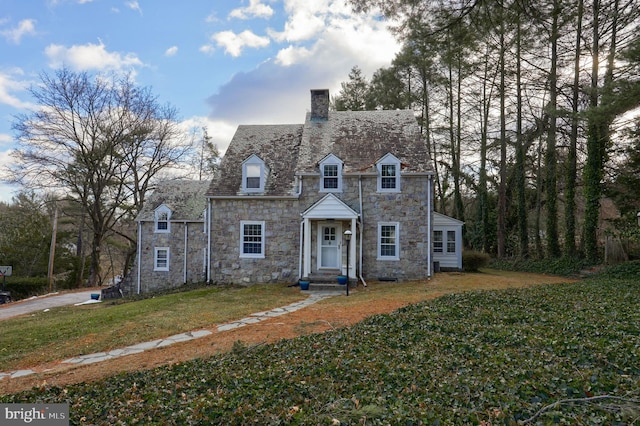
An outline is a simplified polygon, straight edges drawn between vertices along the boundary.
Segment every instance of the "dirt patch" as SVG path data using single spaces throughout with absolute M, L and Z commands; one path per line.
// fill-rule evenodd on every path
M 57 362 L 31 367 L 37 373 L 22 377 L 0 380 L 0 394 L 9 394 L 32 388 L 46 385 L 63 387 L 69 384 L 94 381 L 122 372 L 148 369 L 163 365 L 182 362 L 196 358 L 201 358 L 230 351 L 236 341 L 240 341 L 244 344 L 251 345 L 275 342 L 279 340 L 326 331 L 354 324 L 372 315 L 391 312 L 403 306 L 423 300 L 432 299 L 447 293 L 474 289 L 520 287 L 536 283 L 568 282 L 567 278 L 528 275 L 517 279 L 510 275 L 494 275 L 481 277 L 478 284 L 462 284 L 462 276 L 452 275 L 450 279 L 431 282 L 428 292 L 401 292 L 393 297 L 360 297 L 356 294 L 350 299 L 348 304 L 333 302 L 333 297 L 295 312 L 229 331 L 217 332 L 205 337 L 111 360 L 88 365 L 74 365 Z M 370 290 L 360 288 L 358 292 L 367 292 Z

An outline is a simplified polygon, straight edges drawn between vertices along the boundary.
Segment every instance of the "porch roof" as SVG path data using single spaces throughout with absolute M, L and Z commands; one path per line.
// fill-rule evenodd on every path
M 322 198 L 301 214 L 303 218 L 308 219 L 355 219 L 359 217 L 359 214 L 333 194 L 328 194 Z

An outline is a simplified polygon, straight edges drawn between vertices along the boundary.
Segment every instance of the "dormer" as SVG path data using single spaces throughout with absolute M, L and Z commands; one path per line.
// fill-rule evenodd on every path
M 170 221 L 172 213 L 171 209 L 164 204 L 162 204 L 156 208 L 154 212 L 154 233 L 170 233 Z
M 342 160 L 333 154 L 329 154 L 319 163 L 320 171 L 320 177 L 319 192 L 342 192 L 342 178 L 343 164 Z
M 261 158 L 254 154 L 253 154 L 242 163 L 242 192 L 249 193 L 264 193 L 267 171 L 265 163 Z
M 391 153 L 388 153 L 376 162 L 377 174 L 377 192 L 400 192 L 401 183 L 400 176 L 401 164 L 400 160 Z

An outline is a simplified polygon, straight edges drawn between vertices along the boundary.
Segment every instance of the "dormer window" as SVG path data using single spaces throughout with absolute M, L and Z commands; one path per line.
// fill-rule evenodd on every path
M 171 210 L 165 205 L 160 205 L 155 211 L 155 233 L 170 233 L 170 226 Z
M 264 161 L 254 154 L 245 160 L 242 166 L 242 192 L 264 192 L 265 182 L 266 178 L 265 165 Z
M 377 188 L 378 192 L 400 192 L 400 169 L 401 163 L 396 157 L 391 154 L 387 154 L 376 163 L 378 174 L 378 183 Z
M 324 160 L 320 162 L 320 192 L 342 192 L 342 173 L 343 163 L 339 158 L 333 155 L 329 155 Z

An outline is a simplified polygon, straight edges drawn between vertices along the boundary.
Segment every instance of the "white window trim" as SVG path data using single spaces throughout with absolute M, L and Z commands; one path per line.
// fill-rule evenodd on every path
M 377 192 L 401 192 L 401 163 L 396 157 L 391 154 L 388 154 L 383 157 L 376 163 L 377 173 Z M 396 172 L 395 178 L 396 184 L 395 188 L 383 188 L 382 181 L 383 178 L 382 173 L 382 165 L 394 165 Z
M 379 222 L 378 225 L 377 248 L 377 260 L 383 261 L 385 260 L 392 261 L 396 261 L 400 260 L 400 226 L 399 222 Z M 395 226 L 395 256 L 383 256 L 381 252 L 382 244 L 382 226 Z
M 155 247 L 154 250 L 154 271 L 169 271 L 170 259 L 170 248 L 168 247 Z M 167 255 L 166 262 L 167 262 L 166 267 L 158 267 L 158 253 L 161 251 L 166 251 Z
M 239 252 L 240 253 L 239 258 L 265 258 L 265 221 L 241 221 L 240 224 Z M 261 225 L 261 253 L 244 253 L 244 229 L 245 225 Z
M 266 167 L 264 161 L 256 155 L 254 154 L 247 159 L 242 163 L 242 191 L 248 193 L 259 193 L 264 192 L 266 177 Z M 247 180 L 247 165 L 258 165 L 260 168 L 260 183 L 258 188 L 248 188 L 246 184 Z
M 171 224 L 170 220 L 171 220 L 172 211 L 167 206 L 163 204 L 157 208 L 154 213 L 154 233 L 170 233 L 171 229 Z M 159 216 L 163 213 L 167 213 L 167 218 L 166 222 L 168 227 L 165 229 L 159 229 L 158 224 L 165 221 L 159 221 Z
M 342 193 L 342 184 L 343 162 L 339 158 L 332 154 L 321 161 L 319 165 L 320 169 L 320 175 L 319 192 Z M 325 188 L 324 183 L 324 167 L 328 165 L 337 165 L 337 188 Z

